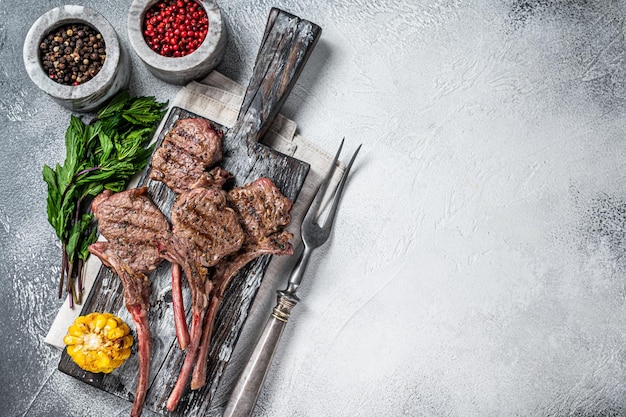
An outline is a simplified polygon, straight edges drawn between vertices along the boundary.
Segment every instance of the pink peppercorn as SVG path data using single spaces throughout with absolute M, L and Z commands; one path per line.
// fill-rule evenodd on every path
M 208 32 L 208 18 L 204 9 L 195 0 L 160 0 L 146 12 L 143 27 L 143 37 L 150 48 L 161 55 L 168 57 L 180 57 L 188 55 L 195 51 L 202 43 Z

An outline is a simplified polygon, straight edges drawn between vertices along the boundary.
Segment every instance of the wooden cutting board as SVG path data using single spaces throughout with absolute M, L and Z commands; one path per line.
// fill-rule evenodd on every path
M 274 119 L 301 72 L 321 33 L 319 26 L 278 9 L 273 8 L 270 13 L 251 79 L 237 121 L 234 126 L 226 131 L 223 140 L 223 160 L 219 165 L 233 174 L 235 185 L 239 186 L 261 177 L 270 177 L 284 194 L 294 202 L 301 189 L 309 169 L 308 164 L 277 152 L 259 143 Z M 234 348 L 270 259 L 266 255 L 248 264 L 231 282 L 217 315 L 207 368 L 207 384 L 200 390 L 187 392 L 180 402 L 177 411 L 168 415 L 180 416 L 205 415 L 210 408 L 212 399 Z M 144 408 L 165 413 L 165 403 L 175 383 L 184 359 L 184 352 L 178 348 L 175 335 L 171 297 L 170 263 L 164 262 L 151 275 L 152 295 L 149 319 L 153 340 L 149 388 Z M 59 366 L 60 371 L 132 402 L 135 393 L 138 363 L 135 344 L 133 354 L 122 367 L 107 375 L 86 372 L 78 368 L 64 350 Z M 82 315 L 95 311 L 106 311 L 119 315 L 134 329 L 131 317 L 125 309 L 121 281 L 108 268 L 102 267 L 97 275 L 92 289 L 83 306 Z M 157 206 L 168 216 L 176 195 L 160 182 L 149 180 L 147 168 L 138 185 L 146 185 Z M 161 144 L 165 135 L 179 118 L 200 117 L 176 106 L 168 114 L 166 121 L 156 135 L 156 147 Z M 184 296 L 189 322 L 191 306 L 189 291 L 185 281 Z

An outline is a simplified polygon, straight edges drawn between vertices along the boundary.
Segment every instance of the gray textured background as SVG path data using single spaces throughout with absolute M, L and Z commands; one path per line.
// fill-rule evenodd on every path
M 364 147 L 348 189 L 332 241 L 317 254 L 302 289 L 303 301 L 295 311 L 258 404 L 256 416 L 503 416 L 590 417 L 626 416 L 626 301 L 626 172 L 624 165 L 626 142 L 625 1 L 472 0 L 322 1 L 233 1 L 219 1 L 230 38 L 220 71 L 239 82 L 247 83 L 270 6 L 280 6 L 323 27 L 322 38 L 283 111 L 300 125 L 300 133 L 331 152 L 343 135 L 351 149 L 362 142 Z M 56 297 L 60 250 L 45 215 L 45 189 L 40 168 L 64 158 L 63 138 L 70 114 L 34 88 L 22 66 L 22 43 L 29 26 L 44 12 L 63 3 L 58 1 L 0 0 L 0 304 L 0 416 L 125 416 L 131 405 L 57 372 L 60 353 L 42 342 L 60 304 Z M 178 88 L 154 79 L 132 55 L 132 92 L 171 100 Z M 74 1 L 97 9 L 112 23 L 127 46 L 126 17 L 129 1 Z M 262 321 L 272 302 L 271 287 L 258 301 L 251 325 Z M 246 348 L 235 354 L 234 371 Z

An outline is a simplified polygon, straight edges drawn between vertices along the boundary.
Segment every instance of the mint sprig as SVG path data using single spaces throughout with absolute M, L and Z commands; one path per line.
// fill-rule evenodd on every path
M 154 97 L 133 97 L 125 91 L 115 96 L 109 104 L 97 114 L 96 118 L 86 125 L 79 117 L 72 116 L 65 136 L 66 156 L 63 165 L 57 163 L 54 169 L 44 164 L 42 175 L 48 187 L 47 206 L 48 220 L 62 244 L 62 264 L 59 288 L 59 298 L 67 291 L 71 307 L 82 302 L 84 264 L 88 256 L 88 246 L 96 240 L 96 229 L 90 207 L 92 199 L 105 189 L 117 192 L 124 190 L 133 176 L 146 166 L 154 147 L 149 143 L 158 124 L 166 112 L 166 103 L 157 102 Z

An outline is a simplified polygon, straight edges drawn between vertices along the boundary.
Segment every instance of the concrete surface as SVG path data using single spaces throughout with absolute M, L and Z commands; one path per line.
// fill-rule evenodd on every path
M 625 1 L 472 0 L 320 1 L 220 1 L 229 35 L 226 55 L 218 70 L 241 83 L 247 83 L 270 6 L 279 6 L 323 26 L 322 38 L 283 111 L 298 123 L 302 134 L 331 152 L 345 135 L 349 150 L 363 142 L 363 149 L 348 187 L 331 242 L 317 253 L 301 291 L 303 301 L 296 307 L 257 407 L 255 416 L 550 416 L 626 416 L 626 257 L 626 168 L 626 81 L 624 24 L 626 9 Z M 46 219 L 42 166 L 60 161 L 64 155 L 63 136 L 70 114 L 33 86 L 21 62 L 22 42 L 30 24 L 61 1 L 3 1 L 0 10 L 0 264 L 1 416 L 126 416 L 131 405 L 57 372 L 60 353 L 42 342 L 60 304 L 56 297 L 60 249 Z M 156 80 L 132 55 L 132 92 L 172 99 L 178 88 Z M 127 0 L 75 1 L 95 8 L 108 18 L 126 43 Z M 260 300 L 268 309 L 273 300 Z

